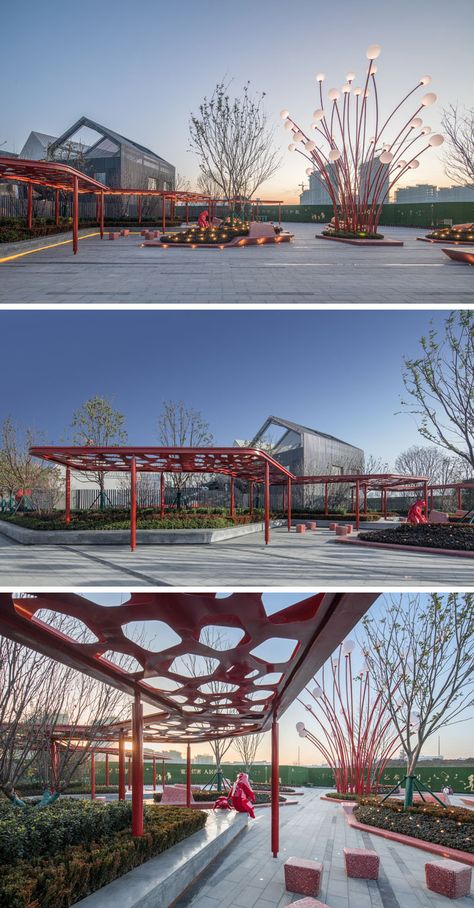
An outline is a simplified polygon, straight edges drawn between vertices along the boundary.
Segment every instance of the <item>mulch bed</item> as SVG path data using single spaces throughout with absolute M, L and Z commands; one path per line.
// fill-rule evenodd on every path
M 418 546 L 422 547 L 468 551 L 474 551 L 474 525 L 468 525 L 426 524 L 418 525 L 402 524 L 392 528 L 360 532 L 358 538 L 363 541 L 399 545 Z

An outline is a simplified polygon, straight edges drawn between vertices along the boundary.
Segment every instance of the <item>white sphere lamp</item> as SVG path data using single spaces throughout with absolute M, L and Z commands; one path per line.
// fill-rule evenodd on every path
M 368 47 L 366 52 L 366 56 L 369 60 L 373 60 L 378 58 L 381 52 L 381 46 L 377 44 L 373 44 Z

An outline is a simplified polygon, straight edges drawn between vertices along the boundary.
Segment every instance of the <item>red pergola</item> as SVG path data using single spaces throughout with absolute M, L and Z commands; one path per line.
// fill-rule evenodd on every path
M 0 634 L 115 687 L 133 697 L 131 728 L 132 742 L 132 773 L 133 835 L 143 835 L 143 754 L 144 728 L 154 729 L 162 742 L 187 743 L 187 804 L 191 802 L 191 743 L 272 730 L 272 853 L 276 858 L 279 848 L 279 787 L 278 720 L 379 595 L 375 593 L 319 593 L 274 613 L 264 605 L 261 593 L 236 593 L 221 599 L 213 593 L 131 593 L 129 601 L 117 606 L 98 605 L 85 597 L 70 593 L 39 593 L 20 599 L 9 593 L 0 593 Z M 144 624 L 159 621 L 180 640 L 170 647 L 156 639 L 156 624 L 153 628 L 153 650 L 130 639 L 125 632 L 129 622 Z M 91 642 L 81 642 L 53 628 L 42 609 L 79 619 L 95 639 Z M 211 627 L 241 631 L 241 638 L 227 649 L 216 649 L 201 641 L 204 629 Z M 188 655 L 216 660 L 213 673 L 190 677 L 174 661 Z M 136 672 L 126 672 L 112 661 L 114 652 L 135 657 L 140 667 Z M 276 661 L 260 650 L 284 644 L 288 647 L 283 660 Z M 159 711 L 152 716 L 143 717 L 144 701 Z M 219 693 L 211 685 L 217 681 Z
M 55 190 L 55 224 L 59 225 L 59 191 L 71 192 L 73 204 L 73 254 L 78 252 L 79 194 L 92 194 L 96 196 L 96 217 L 102 239 L 104 232 L 104 196 L 132 196 L 137 198 L 138 208 L 137 214 L 138 224 L 142 222 L 142 197 L 159 198 L 162 202 L 162 230 L 166 231 L 167 204 L 170 210 L 170 220 L 174 220 L 176 203 L 183 204 L 185 208 L 185 221 L 189 224 L 189 204 L 203 204 L 208 207 L 210 220 L 216 216 L 217 204 L 232 205 L 245 203 L 242 199 L 220 200 L 211 199 L 207 194 L 182 190 L 167 190 L 136 188 L 113 188 L 101 183 L 62 161 L 41 161 L 0 156 L 0 180 L 4 180 L 27 185 L 27 225 L 30 230 L 33 223 L 33 190 L 34 186 Z M 244 201 L 255 208 L 257 218 L 260 205 L 278 205 L 280 222 L 282 201 L 252 200 Z
M 393 492 L 415 492 L 423 495 L 424 499 L 428 501 L 428 477 L 410 476 L 399 474 L 358 474 L 330 475 L 318 475 L 298 476 L 294 480 L 297 484 L 306 485 L 323 485 L 325 489 L 325 516 L 329 513 L 328 493 L 330 485 L 339 484 L 346 484 L 352 486 L 352 508 L 356 516 L 356 528 L 360 529 L 361 501 L 361 495 L 363 495 L 363 514 L 367 514 L 367 498 L 369 490 L 380 492 L 381 498 L 381 512 L 385 518 L 388 513 L 388 493 Z
M 114 472 L 129 473 L 131 486 L 130 525 L 130 543 L 132 551 L 136 548 L 137 484 L 137 473 L 160 473 L 160 503 L 161 517 L 165 513 L 164 490 L 164 475 L 174 473 L 189 473 L 222 474 L 230 477 L 230 516 L 235 516 L 234 482 L 236 478 L 249 482 L 249 511 L 253 514 L 253 487 L 255 483 L 264 484 L 264 510 L 265 544 L 270 540 L 270 485 L 275 482 L 286 482 L 288 491 L 287 524 L 291 529 L 291 484 L 295 477 L 286 468 L 264 451 L 256 448 L 222 447 L 158 447 L 34 446 L 29 449 L 32 455 L 66 467 L 66 523 L 70 524 L 70 484 L 71 470 L 83 472 Z

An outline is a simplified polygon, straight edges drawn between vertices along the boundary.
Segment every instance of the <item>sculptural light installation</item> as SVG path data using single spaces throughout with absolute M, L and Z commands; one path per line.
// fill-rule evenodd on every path
M 298 698 L 319 725 L 316 734 L 307 729 L 302 721 L 295 725 L 300 736 L 309 740 L 319 751 L 333 771 L 337 793 L 368 794 L 377 791 L 388 761 L 400 746 L 400 738 L 394 727 L 387 705 L 389 697 L 393 699 L 401 682 L 397 681 L 391 690 L 374 691 L 371 686 L 369 672 L 365 664 L 355 679 L 352 674 L 352 656 L 355 646 L 354 641 L 348 640 L 341 645 L 337 654 L 332 657 L 330 665 L 330 687 L 327 689 L 324 666 L 321 673 L 320 681 L 312 690 L 304 689 L 314 700 L 314 706 Z
M 406 94 L 387 117 L 381 122 L 376 80 L 377 66 L 374 61 L 378 58 L 381 50 L 380 45 L 371 45 L 365 53 L 369 61 L 362 87 L 354 87 L 355 73 L 349 72 L 341 89 L 330 88 L 328 110 L 324 107 L 323 92 L 324 73 L 318 73 L 320 107 L 314 111 L 310 137 L 291 117 L 287 109 L 280 112 L 291 139 L 289 150 L 298 152 L 308 159 L 313 166 L 306 171 L 307 175 L 317 172 L 318 178 L 327 189 L 334 211 L 334 229 L 355 236 L 376 236 L 383 204 L 393 186 L 408 172 L 419 167 L 419 157 L 431 148 L 440 146 L 444 140 L 441 134 L 431 134 L 431 128 L 424 124 L 419 114 L 437 101 L 433 91 L 423 95 L 407 120 L 405 115 L 395 127 L 395 118 L 411 97 L 431 81 L 431 76 L 422 76 L 416 86 Z M 387 138 L 389 125 L 395 137 Z

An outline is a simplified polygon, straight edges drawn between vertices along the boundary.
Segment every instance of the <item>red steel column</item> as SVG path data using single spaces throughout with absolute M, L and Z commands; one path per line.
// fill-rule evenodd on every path
M 189 203 L 190 202 L 186 201 L 185 208 L 185 217 L 186 223 L 188 226 L 189 222 Z
M 280 225 L 281 223 L 281 204 L 279 204 L 278 207 L 278 219 Z
M 424 499 L 426 503 L 426 514 L 428 517 L 428 483 L 426 480 L 423 484 L 424 494 Z
M 78 202 L 79 198 L 78 193 L 78 177 L 74 175 L 73 180 L 73 253 L 77 255 L 78 249 L 78 227 L 79 221 Z
M 125 771 L 125 738 L 123 730 L 119 731 L 119 753 L 118 776 L 118 799 L 122 801 L 126 800 Z
M 104 219 L 105 203 L 104 192 L 101 192 L 100 199 L 100 236 L 103 240 L 104 232 Z
M 59 190 L 55 189 L 54 208 L 54 213 L 55 225 L 58 226 L 59 222 Z
M 326 481 L 325 486 L 325 516 L 329 515 L 328 514 L 328 484 Z
M 138 209 L 137 216 L 138 224 L 141 225 L 142 221 L 142 197 L 140 194 L 138 197 Z
M 264 497 L 264 512 L 265 534 L 265 544 L 268 544 L 270 539 L 270 479 L 269 462 L 266 460 L 265 465 Z
M 157 776 L 156 771 L 156 756 L 157 755 L 153 754 L 153 791 L 157 790 L 156 789 Z
M 162 763 L 162 770 L 161 774 L 162 780 L 162 790 L 164 794 L 165 784 L 165 762 L 163 758 Z
M 162 229 L 164 233 L 166 230 L 166 199 L 164 195 L 162 198 Z
M 186 776 L 186 806 L 189 808 L 191 804 L 191 746 L 189 742 L 187 745 Z
M 271 731 L 271 740 L 272 748 L 271 757 L 272 761 L 271 770 L 271 849 L 274 858 L 277 858 L 279 849 L 279 731 L 277 719 L 274 716 Z
M 360 529 L 360 480 L 356 480 L 355 495 L 356 517 L 356 529 Z
M 130 547 L 133 552 L 136 548 L 136 473 L 136 458 L 132 456 L 130 471 L 130 487 L 131 491 L 130 506 Z
M 33 185 L 29 182 L 27 190 L 27 225 L 28 229 L 32 229 L 33 217 Z
M 50 766 L 51 788 L 52 792 L 56 791 L 56 788 L 58 780 L 58 761 L 57 746 L 55 741 L 51 741 L 50 746 Z
M 457 506 L 460 511 L 462 508 L 462 488 L 458 486 L 457 493 Z
M 70 494 L 71 478 L 70 467 L 68 466 L 66 467 L 65 486 L 65 521 L 66 525 L 70 525 Z
M 351 491 L 351 513 L 354 513 L 354 488 L 352 488 Z
M 289 533 L 291 529 L 292 498 L 292 483 L 291 478 L 288 478 L 287 503 L 287 527 Z
M 160 516 L 163 518 L 165 515 L 165 505 L 164 474 L 165 473 L 161 472 L 160 479 Z
M 91 800 L 95 800 L 95 753 L 91 749 L 90 756 L 90 780 L 91 796 Z
M 367 495 L 367 484 L 364 484 L 364 514 L 367 514 L 367 500 L 368 502 Z
M 127 780 L 127 787 L 129 791 L 131 788 L 131 782 L 132 778 L 131 771 L 132 768 L 131 763 L 131 758 L 129 755 L 128 759 Z
M 253 482 L 251 479 L 249 482 L 249 515 L 253 517 Z
M 235 517 L 235 486 L 234 477 L 230 477 L 230 516 L 231 518 Z
M 140 694 L 136 692 L 132 709 L 132 735 L 133 739 L 132 760 L 132 836 L 137 837 L 143 836 L 144 828 L 144 808 L 143 785 L 144 781 L 143 774 L 143 713 Z
M 106 753 L 105 758 L 105 785 L 109 787 L 109 755 L 110 754 Z

